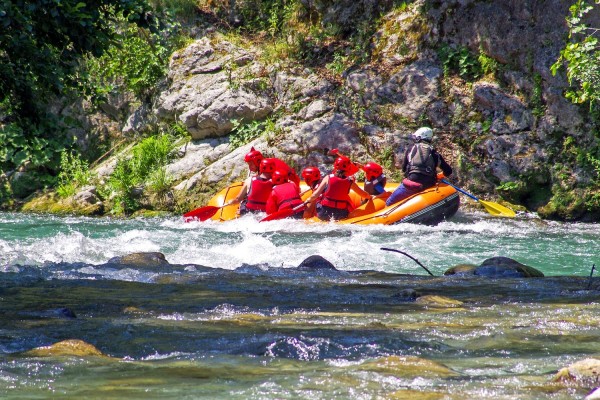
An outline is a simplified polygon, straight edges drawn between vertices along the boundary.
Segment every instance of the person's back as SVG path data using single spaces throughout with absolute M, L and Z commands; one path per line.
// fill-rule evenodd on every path
M 266 204 L 271 192 L 273 185 L 271 178 L 272 173 L 275 171 L 275 164 L 272 159 L 266 158 L 261 161 L 259 169 L 260 174 L 255 177 L 251 177 L 250 188 L 247 196 L 247 200 L 240 209 L 241 213 L 248 212 L 257 212 L 266 210 Z
M 433 137 L 433 132 L 430 128 L 421 127 L 412 135 L 416 141 L 405 153 L 402 165 L 402 171 L 404 172 L 405 178 L 398 187 L 386 201 L 387 206 L 394 204 L 436 184 L 437 180 L 437 168 L 441 169 L 446 177 L 452 175 L 452 169 L 440 154 L 435 150 L 431 144 Z
M 271 179 L 274 186 L 267 201 L 266 210 L 267 214 L 271 214 L 275 212 L 296 207 L 302 204 L 303 202 L 300 195 L 298 186 L 293 182 L 288 181 L 288 175 L 286 171 L 276 170 Z
M 347 157 L 339 156 L 334 163 L 334 173 L 326 176 L 325 177 L 306 202 L 309 207 L 323 194 L 317 213 L 318 218 L 322 220 L 328 220 L 332 219 L 337 220 L 342 219 L 347 217 L 353 206 L 349 194 L 350 188 L 362 198 L 369 199 L 370 195 L 358 187 L 354 181 L 346 176 L 347 171 L 351 170 L 352 162 Z

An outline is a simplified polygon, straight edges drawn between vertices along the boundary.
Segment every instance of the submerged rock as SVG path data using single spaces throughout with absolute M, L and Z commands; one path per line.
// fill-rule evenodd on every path
M 444 272 L 444 275 L 449 276 L 447 275 L 468 274 L 473 274 L 473 272 L 477 267 L 476 265 L 472 264 L 460 264 L 450 268 Z
M 410 289 L 404 289 L 393 295 L 392 297 L 396 298 L 400 298 L 401 300 L 408 301 L 413 301 L 417 299 L 420 295 L 416 290 L 412 289 L 408 288 Z
M 305 259 L 297 268 L 299 270 L 337 270 L 332 263 L 327 260 L 321 256 L 317 255 L 312 255 Z
M 65 356 L 106 356 L 94 346 L 81 340 L 75 339 L 71 339 L 58 342 L 50 346 L 39 347 L 28 351 L 24 353 L 25 356 L 38 357 Z
M 413 356 L 390 356 L 359 364 L 358 369 L 362 371 L 370 371 L 402 377 L 447 377 L 458 376 L 459 374 L 442 364 L 429 360 Z
M 166 266 L 170 265 L 163 254 L 159 252 L 140 252 L 138 253 L 132 253 L 127 255 L 115 257 L 111 258 L 108 262 L 110 264 L 119 264 L 130 265 L 140 267 L 153 267 Z
M 448 297 L 436 295 L 424 295 L 426 296 L 421 296 L 416 299 L 415 302 L 422 305 L 436 307 L 442 307 L 446 308 L 451 307 L 459 307 L 463 305 L 463 302 Z
M 461 264 L 453 267 L 444 272 L 444 275 L 471 275 L 488 277 L 493 278 L 519 278 L 540 277 L 544 277 L 544 274 L 540 271 L 532 267 L 522 264 L 517 261 L 507 257 L 493 257 L 484 261 L 481 265 L 477 266 L 469 264 Z

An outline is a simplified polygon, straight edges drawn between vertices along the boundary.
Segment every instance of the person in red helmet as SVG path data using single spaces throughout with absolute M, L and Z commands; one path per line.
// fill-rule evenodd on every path
M 272 176 L 271 180 L 273 184 L 273 188 L 266 204 L 266 213 L 269 215 L 281 210 L 294 208 L 302 204 L 303 202 L 300 196 L 299 188 L 295 183 L 288 180 L 288 172 L 284 170 L 275 170 Z M 304 215 L 300 212 L 292 214 L 292 218 L 300 219 Z
M 317 167 L 309 166 L 302 171 L 301 175 L 305 182 L 308 187 L 314 192 L 322 180 L 321 172 Z M 321 200 L 319 198 L 308 205 L 307 206 L 304 211 L 304 218 L 311 218 L 315 216 L 317 203 Z
M 250 172 L 254 174 L 258 174 L 259 170 L 260 163 L 264 158 L 263 154 L 259 151 L 252 147 L 251 147 L 250 151 L 245 155 L 244 160 L 248 165 Z M 300 182 L 300 179 L 294 170 L 287 164 L 283 160 L 276 158 L 272 158 L 276 164 L 276 169 L 284 171 L 287 171 L 289 180 L 295 183 L 299 186 Z
M 376 163 L 372 162 L 367 162 L 362 168 L 365 174 L 364 190 L 371 195 L 378 195 L 385 192 L 385 186 L 387 182 L 387 179 L 383 172 L 383 168 Z
M 252 175 L 247 178 L 237 196 L 223 206 L 240 203 L 239 214 L 242 215 L 251 212 L 264 212 L 266 209 L 266 204 L 271 192 L 273 185 L 271 177 L 276 168 L 275 160 L 271 158 L 263 158 L 259 164 L 258 175 Z
M 250 151 L 245 155 L 244 160 L 248 165 L 249 169 L 252 173 L 257 174 L 259 173 L 259 169 L 260 163 L 264 158 L 261 152 L 257 150 L 255 150 L 253 146 Z
M 314 190 L 322 180 L 321 174 L 320 170 L 316 167 L 307 167 L 302 171 L 301 175 L 307 185 L 310 188 Z
M 318 218 L 322 220 L 337 220 L 346 218 L 353 207 L 349 194 L 351 189 L 363 199 L 371 199 L 370 195 L 359 187 L 354 180 L 347 176 L 348 171 L 352 171 L 353 165 L 350 159 L 344 156 L 339 156 L 334 163 L 334 172 L 324 177 L 319 185 L 305 203 L 309 207 L 322 193 L 323 195 L 317 214 Z

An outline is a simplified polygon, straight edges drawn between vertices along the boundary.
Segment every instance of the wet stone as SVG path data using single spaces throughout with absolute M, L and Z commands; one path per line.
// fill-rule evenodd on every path
M 312 255 L 305 259 L 297 268 L 299 270 L 337 270 L 332 263 L 327 260 L 321 256 L 317 255 Z
M 25 356 L 40 357 L 65 356 L 105 356 L 94 346 L 79 339 L 70 339 L 55 343 L 53 345 L 35 348 L 24 353 Z
M 142 267 L 153 267 L 166 266 L 170 265 L 163 253 L 157 252 L 140 252 L 138 253 L 132 253 L 127 255 L 115 257 L 111 258 L 108 262 L 110 264 L 118 264 L 135 266 Z
M 480 266 L 475 269 L 474 274 L 482 276 L 493 277 L 521 278 L 534 277 L 544 277 L 544 274 L 535 268 L 522 264 L 517 261 L 507 257 L 493 257 L 484 261 Z

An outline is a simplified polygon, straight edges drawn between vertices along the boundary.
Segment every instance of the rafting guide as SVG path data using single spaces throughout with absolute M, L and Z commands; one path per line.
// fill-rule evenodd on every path
M 438 179 L 438 168 L 442 170 L 443 174 L 441 178 L 450 176 L 452 173 L 452 169 L 442 156 L 432 146 L 433 132 L 431 128 L 425 127 L 421 127 L 411 135 L 416 142 L 410 147 L 405 152 L 402 164 L 402 168 L 405 178 L 399 186 L 386 201 L 386 205 L 391 205 L 400 201 L 416 193 L 435 185 Z

